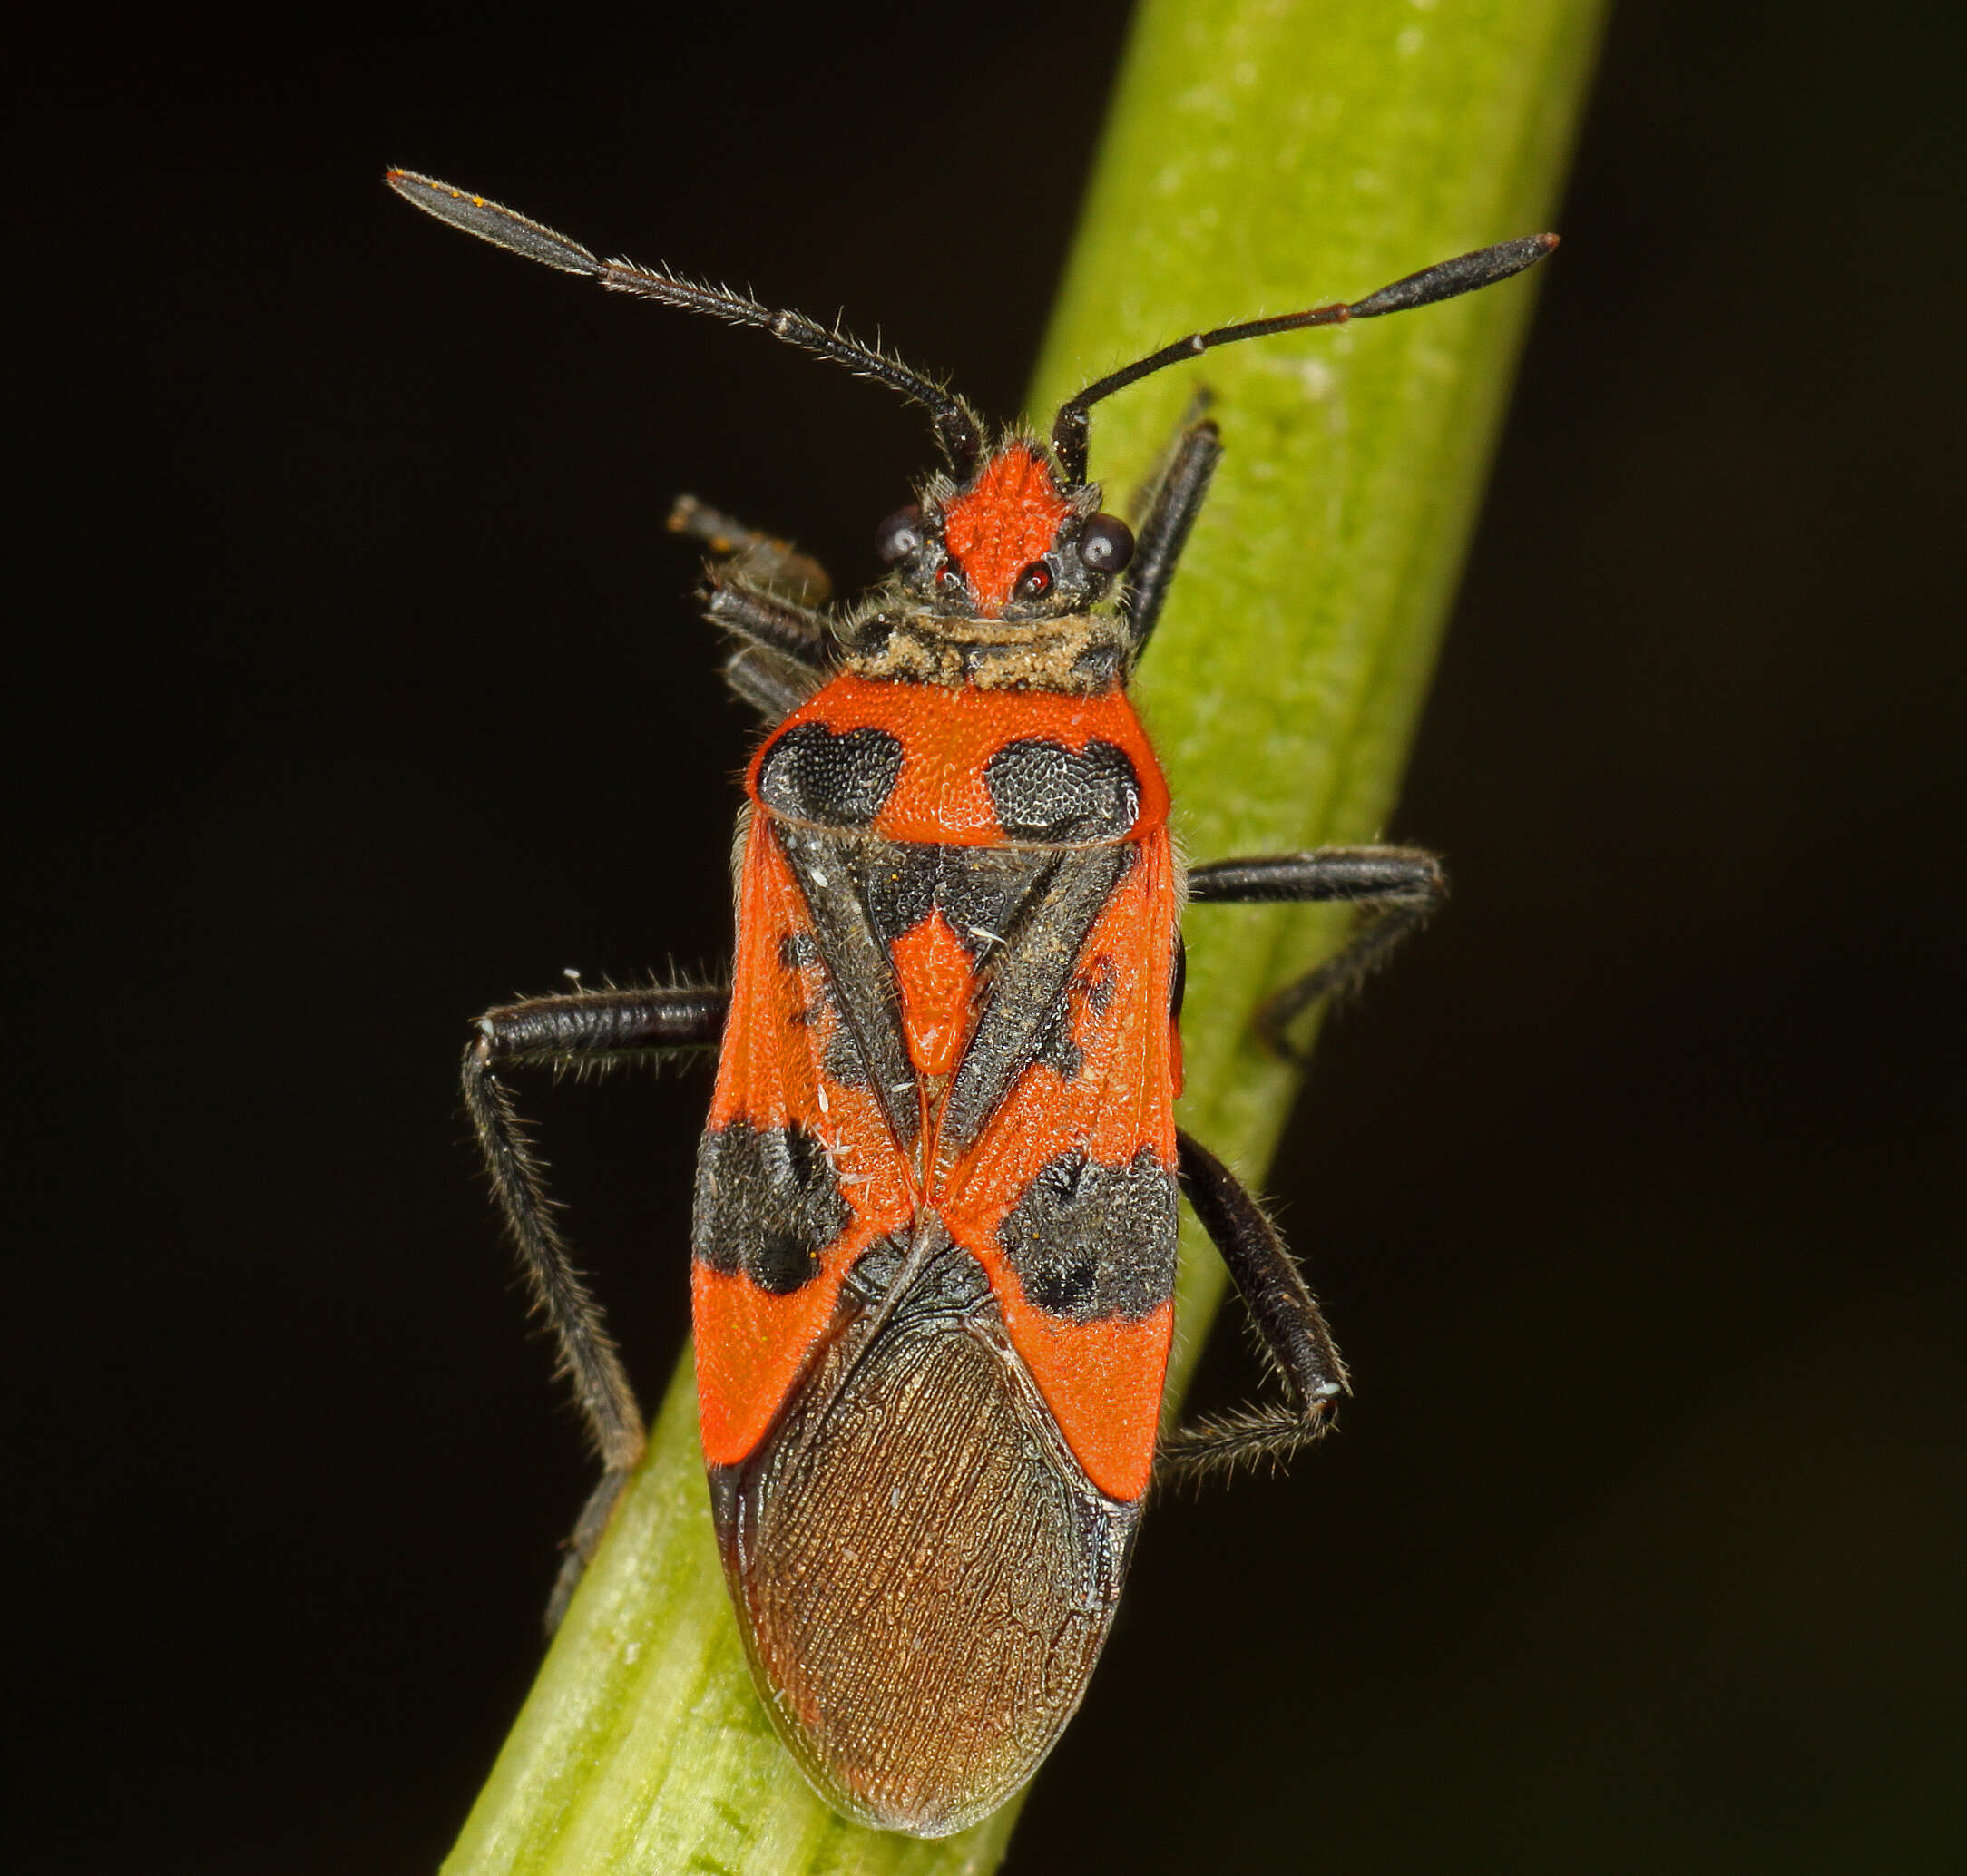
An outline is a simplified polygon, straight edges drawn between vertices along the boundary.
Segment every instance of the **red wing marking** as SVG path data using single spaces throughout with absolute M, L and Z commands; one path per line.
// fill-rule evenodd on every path
M 1142 1320 L 1111 1318 L 1081 1324 L 1055 1317 L 1023 1302 L 1014 1277 L 1000 1267 L 991 1275 L 1012 1342 L 1037 1384 L 1062 1434 L 1092 1485 L 1110 1498 L 1130 1503 L 1145 1492 L 1151 1469 L 1174 1315 L 1172 1301 Z
M 830 1323 L 848 1255 L 828 1258 L 821 1277 L 784 1297 L 760 1289 L 746 1276 L 713 1271 L 700 1261 L 692 1265 L 692 1320 L 702 1441 L 706 1459 L 711 1464 L 735 1464 L 749 1455 L 761 1439 Z
M 1167 1172 L 1170 1193 L 1176 1159 L 1169 986 L 1174 935 L 1173 862 L 1166 833 L 1157 833 L 1136 846 L 1137 863 L 1109 896 L 1081 948 L 1070 986 L 1068 1034 L 1079 1058 L 1069 1074 L 1053 1060 L 1041 1058 L 1024 1069 L 967 1154 L 940 1180 L 939 1207 L 954 1237 L 976 1255 L 991 1279 L 1013 1340 L 1073 1451 L 1099 1490 L 1121 1500 L 1138 1497 L 1148 1482 L 1172 1321 L 1172 1307 L 1163 1301 L 1148 1314 L 1079 1323 L 1032 1306 L 999 1246 L 999 1229 L 1048 1164 L 1075 1153 L 1105 1168 L 1126 1168 L 1142 1157 Z M 1148 1269 L 1171 1256 L 1171 1243 L 1140 1243 L 1128 1247 Z
M 787 721 L 819 723 L 836 738 L 871 728 L 901 751 L 899 769 L 867 831 L 850 835 L 759 813 L 749 837 L 741 892 L 736 984 L 703 1159 L 732 1190 L 700 1179 L 696 1277 L 703 1430 L 712 1463 L 736 1463 L 754 1451 L 828 1329 L 846 1271 L 878 1236 L 906 1233 L 929 1206 L 986 1271 L 1016 1350 L 1091 1482 L 1112 1499 L 1131 1502 L 1147 1485 L 1169 1337 L 1174 1226 L 1174 1034 L 1169 1014 L 1176 878 L 1166 827 L 1167 787 L 1125 696 L 974 690 L 841 677 Z M 1010 776 L 1018 826 L 1048 746 L 1111 765 L 1097 741 L 1132 765 L 1131 837 L 1026 844 L 1034 894 L 993 932 L 956 930 L 944 907 L 984 904 L 993 882 L 978 847 L 1009 845 L 989 782 L 991 758 L 1015 743 L 1036 749 L 1038 767 Z M 879 904 L 934 880 L 935 904 L 895 930 Z
M 709 1117 L 710 1135 L 742 1125 L 760 1131 L 793 1128 L 820 1143 L 848 1220 L 832 1242 L 816 1248 L 818 1274 L 788 1294 L 773 1294 L 743 1274 L 711 1268 L 701 1256 L 706 1205 L 742 1210 L 749 1195 L 700 1192 L 700 1255 L 692 1265 L 700 1406 L 706 1458 L 713 1464 L 737 1463 L 755 1448 L 830 1321 L 843 1275 L 863 1249 L 886 1232 L 906 1228 L 917 1207 L 907 1162 L 898 1149 L 843 1020 L 802 896 L 768 821 L 760 816 L 748 835 L 740 893 L 734 992 Z

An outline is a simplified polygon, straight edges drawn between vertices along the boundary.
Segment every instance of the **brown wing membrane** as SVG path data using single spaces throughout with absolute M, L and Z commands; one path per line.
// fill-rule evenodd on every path
M 980 1269 L 940 1233 L 910 1261 L 924 1266 L 900 1302 L 882 1297 L 899 1268 L 901 1246 L 871 1255 L 844 1290 L 832 1339 L 778 1428 L 750 1463 L 712 1473 L 724 1559 L 752 1661 L 781 1738 L 829 1803 L 864 1823 L 931 1837 L 959 1831 L 996 1809 L 1030 1777 L 1075 1710 L 1113 1617 L 1138 1518 L 1138 1506 L 1113 1504 L 1088 1487 L 1010 1344 Z

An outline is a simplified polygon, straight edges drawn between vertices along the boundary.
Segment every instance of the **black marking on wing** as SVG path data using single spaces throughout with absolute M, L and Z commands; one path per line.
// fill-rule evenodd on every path
M 1136 860 L 1130 845 L 1110 845 L 1059 853 L 1043 897 L 1032 901 L 998 960 L 986 1004 L 946 1096 L 939 1142 L 944 1155 L 959 1154 L 974 1143 L 1019 1074 L 1043 1052 L 1068 1018 L 1070 983 L 1086 937 L 1101 910 Z M 1061 1072 L 1077 1052 L 1060 1057 Z
M 994 1314 L 990 1282 L 971 1251 L 954 1243 L 939 1218 L 928 1212 L 917 1226 L 930 1229 L 932 1248 L 925 1261 L 919 1262 L 906 1291 L 897 1296 L 894 1289 L 916 1247 L 913 1238 L 897 1232 L 876 1239 L 855 1262 L 846 1279 L 846 1294 L 864 1307 L 888 1307 L 896 1325 L 914 1318 L 935 1316 L 949 1320 L 970 1318 L 987 1309 Z
M 975 958 L 1002 944 L 1023 918 L 1034 894 L 1042 891 L 1059 856 L 1043 851 L 873 841 L 858 844 L 846 854 L 875 928 L 888 942 L 914 929 L 937 906 L 964 949 Z
M 808 932 L 789 933 L 781 939 L 778 950 L 778 960 L 783 968 L 795 971 L 809 967 L 820 960 L 820 953 L 817 943 Z
M 817 978 L 807 982 L 800 992 L 809 1000 L 791 1010 L 788 1024 L 801 1029 L 817 1029 L 825 1040 L 820 1072 L 829 1083 L 847 1089 L 867 1086 L 867 1071 L 830 974 L 821 970 Z M 809 931 L 788 933 L 780 942 L 777 954 L 781 968 L 796 974 L 824 962 L 821 945 Z
M 1110 1167 L 1090 1160 L 1082 1151 L 1060 1156 L 1042 1167 L 997 1231 L 998 1242 L 1028 1302 L 1048 1313 L 1080 1324 L 1113 1316 L 1140 1321 L 1172 1296 L 1176 1270 L 1176 1181 L 1145 1148 L 1126 1166 Z
M 827 973 L 828 992 L 838 1016 L 821 1071 L 838 1085 L 870 1085 L 896 1141 L 905 1148 L 913 1145 L 920 1131 L 914 1069 L 906 1050 L 897 986 L 885 939 L 873 923 L 854 862 L 863 843 L 852 837 L 775 821 L 756 837 L 778 837 L 806 901 Z
M 741 1275 L 772 1295 L 792 1295 L 819 1274 L 819 1253 L 843 1231 L 853 1217 L 821 1141 L 797 1125 L 760 1129 L 741 1119 L 706 1132 L 700 1143 L 695 1188 L 694 1255 L 709 1267 L 728 1275 Z
M 1070 1037 L 1072 981 L 1087 933 L 1113 890 L 1137 861 L 1134 846 L 1126 844 L 1030 851 L 898 843 L 778 823 L 774 828 L 803 891 L 827 969 L 828 994 L 839 1013 L 823 1070 L 837 1085 L 872 1084 L 898 1142 L 910 1147 L 919 1133 L 918 1109 L 890 944 L 939 905 L 957 936 L 989 975 L 973 1034 L 945 1092 L 938 1138 L 944 1156 L 957 1156 L 973 1144 L 1020 1073 L 1034 1060 L 1046 1060 L 1067 1080 L 1081 1070 L 1081 1054 Z

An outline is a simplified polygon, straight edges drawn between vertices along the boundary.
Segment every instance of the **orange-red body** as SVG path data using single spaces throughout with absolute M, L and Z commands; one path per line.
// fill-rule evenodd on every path
M 1138 857 L 1093 923 L 1068 991 L 1070 1037 L 1084 1065 L 1070 1081 L 1042 1059 L 1023 1067 L 978 1138 L 944 1151 L 937 1099 L 960 1059 L 989 981 L 938 906 L 888 945 L 914 1084 L 904 1098 L 915 1111 L 916 1140 L 897 1142 L 873 1090 L 829 1080 L 825 1062 L 838 1015 L 814 994 L 827 966 L 768 808 L 759 803 L 742 859 L 736 987 L 709 1124 L 714 1131 L 740 1118 L 760 1129 L 797 1125 L 825 1144 L 854 1216 L 820 1255 L 817 1277 L 783 1296 L 699 1263 L 695 1274 L 699 1387 L 706 1458 L 734 1465 L 751 1453 L 829 1323 L 845 1270 L 880 1235 L 905 1230 L 930 1206 L 985 1269 L 1014 1343 L 1090 1479 L 1111 1498 L 1136 1500 L 1147 1484 L 1172 1318 L 1167 1303 L 1141 1320 L 1069 1324 L 1029 1304 L 996 1246 L 996 1231 L 1043 1165 L 1077 1147 L 1102 1166 L 1125 1166 L 1144 1149 L 1171 1170 L 1179 1054 L 1168 998 L 1178 906 L 1163 781 L 1130 702 L 1116 690 L 1093 698 L 872 682 L 849 675 L 835 680 L 784 725 L 892 728 L 904 743 L 899 782 L 867 832 L 877 842 L 1008 847 L 983 781 L 987 756 L 1019 738 L 1050 740 L 1077 753 L 1095 739 L 1126 750 L 1146 787 L 1125 841 Z M 788 964 L 805 939 L 812 963 Z
M 1285 1055 L 1289 1016 L 1360 973 L 1441 897 L 1440 865 L 1422 851 L 1375 846 L 1218 860 L 1184 878 L 1171 848 L 1164 779 L 1124 690 L 1151 637 L 1221 451 L 1216 424 L 1198 413 L 1175 438 L 1141 503 L 1139 540 L 1088 477 L 1089 410 L 1106 397 L 1213 347 L 1420 308 L 1509 278 L 1550 253 L 1556 238 L 1535 235 L 1439 262 L 1362 298 L 1195 332 L 1104 375 L 1058 408 L 1047 448 L 1017 433 L 997 438 L 948 387 L 833 325 L 592 251 L 542 224 L 435 179 L 393 170 L 393 189 L 464 232 L 615 291 L 751 327 L 876 381 L 925 408 L 946 465 L 876 532 L 889 578 L 858 606 L 816 611 L 829 585 L 813 561 L 686 498 L 670 523 L 709 546 L 708 613 L 734 636 L 726 680 L 774 725 L 748 772 L 734 983 L 581 992 L 487 1011 L 465 1060 L 465 1091 L 502 1211 L 573 1379 L 606 1466 L 555 1599 L 566 1596 L 644 1445 L 633 1391 L 576 1268 L 496 1069 L 615 1063 L 722 1043 L 715 1096 L 699 1158 L 692 1247 L 700 1423 L 720 1553 L 757 1682 L 781 1739 L 825 1799 L 853 1819 L 926 1837 L 950 1833 L 995 1810 L 1029 1778 L 1076 1709 L 1112 1621 L 1150 1475 L 1172 1319 L 1178 1179 L 1245 1297 L 1286 1395 L 1281 1407 L 1176 1431 L 1164 1456 L 1189 1465 L 1288 1451 L 1317 1436 L 1346 1377 L 1319 1309 L 1263 1209 L 1201 1143 L 1176 1132 L 1183 903 L 1349 903 L 1382 914 L 1350 948 L 1266 1004 L 1258 1028 Z
M 869 1821 L 937 1834 L 986 1812 L 1023 1782 L 1072 1712 L 1107 1629 L 1151 1468 L 1173 1314 L 1179 1044 L 1171 1002 L 1181 896 L 1161 772 L 1123 687 L 1108 614 L 1010 618 L 1072 507 L 1029 446 L 1012 445 L 944 506 L 944 544 L 961 612 L 911 607 L 864 621 L 846 668 L 775 728 L 749 767 L 734 987 L 699 1176 L 694 1298 L 700 1422 L 726 1559 L 754 1662 L 788 1744 L 833 1802 Z M 921 1437 L 949 1422 L 965 1439 Z

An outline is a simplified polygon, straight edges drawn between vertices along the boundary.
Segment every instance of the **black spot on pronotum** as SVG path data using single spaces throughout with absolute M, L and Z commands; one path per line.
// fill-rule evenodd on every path
M 1128 1166 L 1104 1167 L 1080 1152 L 1061 1156 L 1042 1168 L 997 1232 L 998 1243 L 1030 1303 L 1050 1313 L 1079 1323 L 1113 1317 L 1144 1319 L 1172 1295 L 1175 1275 L 1176 1188 L 1173 1175 L 1143 1148 Z
M 741 1119 L 706 1132 L 700 1148 L 695 1193 L 694 1249 L 696 1256 L 716 1271 L 744 1276 L 773 1295 L 789 1295 L 818 1275 L 820 1252 L 842 1232 L 852 1216 L 820 1141 L 798 1126 L 760 1129 Z
M 1007 743 L 991 757 L 985 767 L 985 783 L 1001 826 L 1009 838 L 1047 843 L 1082 843 L 1120 838 L 1131 830 L 1140 812 L 1140 782 L 1127 753 L 1112 744 L 1094 739 L 1080 753 L 1049 739 L 1027 738 Z
M 865 827 L 876 817 L 899 779 L 903 758 L 901 740 L 886 731 L 868 726 L 837 733 L 820 722 L 797 724 L 778 738 L 767 752 L 759 772 L 758 792 L 768 807 L 789 818 L 836 827 Z

